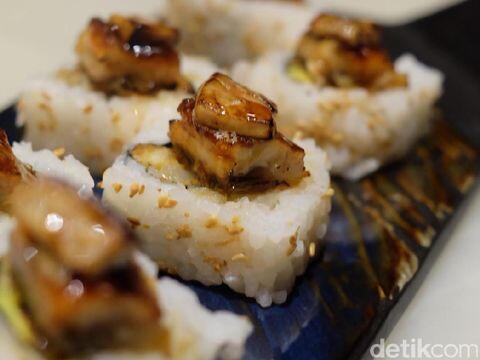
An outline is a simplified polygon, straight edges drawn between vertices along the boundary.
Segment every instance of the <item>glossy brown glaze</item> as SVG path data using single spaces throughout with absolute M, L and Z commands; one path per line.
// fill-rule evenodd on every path
M 94 276 L 104 271 L 111 263 L 113 258 L 120 265 L 122 260 L 127 259 L 133 248 L 132 241 L 125 235 L 123 227 L 118 222 L 106 215 L 100 207 L 93 205 L 87 201 L 80 201 L 76 192 L 67 190 L 64 185 L 58 184 L 53 185 L 44 181 L 36 181 L 34 187 L 30 184 L 26 186 L 19 185 L 13 192 L 11 196 L 11 213 L 21 224 L 26 235 L 34 240 L 39 246 L 48 246 L 53 255 L 62 261 L 65 266 L 74 271 Z
M 392 299 L 395 295 L 416 272 L 417 266 L 430 247 L 441 225 L 457 205 L 459 197 L 471 188 L 478 169 L 478 152 L 454 134 L 444 121 L 437 120 L 435 124 L 433 134 L 419 145 L 406 161 L 387 170 L 372 175 L 358 183 L 336 180 L 335 191 L 335 207 L 340 207 L 342 215 L 347 219 L 350 228 L 349 235 L 357 242 L 359 258 L 365 272 L 372 280 L 372 287 L 378 286 L 381 297 Z M 381 253 L 369 254 L 368 247 L 375 247 Z
M 198 178 L 208 186 L 218 188 L 226 192 L 253 190 L 259 187 L 265 189 L 269 185 L 274 186 L 281 184 L 296 185 L 307 173 L 304 168 L 304 150 L 276 131 L 273 117 L 276 112 L 276 106 L 263 96 L 235 82 L 226 76 L 216 73 L 203 84 L 196 98 L 183 100 L 178 109 L 183 119 L 170 122 L 169 135 L 175 149 L 191 168 Z
M 11 266 L 11 273 L 20 292 L 24 308 L 31 321 L 39 339 L 44 338 L 47 342 L 46 352 L 56 357 L 78 356 L 103 349 L 140 348 L 147 346 L 163 346 L 165 333 L 159 324 L 160 312 L 152 282 L 135 263 L 133 257 L 132 236 L 126 228 L 103 211 L 95 201 L 79 199 L 75 191 L 64 185 L 45 180 L 38 180 L 27 185 L 19 184 L 12 195 L 12 216 L 18 221 L 12 237 L 8 260 Z
M 151 93 L 160 89 L 173 89 L 179 87 L 189 90 L 190 86 L 180 74 L 180 60 L 175 47 L 178 41 L 178 31 L 161 22 L 149 22 L 136 18 L 127 18 L 117 15 L 113 15 L 106 21 L 96 18 L 92 19 L 77 41 L 76 50 L 82 68 L 96 87 L 103 91 L 115 94 L 144 93 Z
M 215 130 L 196 124 L 184 121 L 172 121 L 170 125 L 170 132 L 176 148 L 186 160 L 201 182 L 211 187 L 221 189 L 227 192 L 255 190 L 258 186 L 265 190 L 268 185 L 273 186 L 284 183 L 293 185 L 306 174 L 303 165 L 304 151 L 280 134 L 276 134 L 274 138 L 267 142 L 240 136 L 227 132 Z M 200 153 L 197 149 L 202 149 Z
M 234 132 L 238 135 L 251 137 L 261 139 L 269 139 L 275 134 L 275 127 L 274 116 L 277 112 L 277 108 L 275 104 L 264 96 L 249 89 L 235 82 L 227 76 L 217 73 L 211 76 L 201 87 L 198 91 L 196 96 L 194 109 L 196 121 L 200 124 L 211 128 L 216 129 Z
M 296 55 L 289 66 L 296 66 L 305 71 L 307 75 L 312 81 L 321 85 L 328 85 L 340 87 L 363 87 L 373 90 L 379 90 L 394 87 L 404 87 L 408 83 L 405 76 L 395 72 L 393 65 L 387 53 L 380 45 L 380 33 L 377 27 L 369 22 L 344 18 L 328 14 L 321 14 L 313 20 L 308 31 L 303 35 L 298 44 Z

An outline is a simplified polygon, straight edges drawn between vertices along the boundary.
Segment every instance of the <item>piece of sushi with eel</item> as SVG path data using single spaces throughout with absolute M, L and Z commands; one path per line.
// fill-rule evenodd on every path
M 218 69 L 206 58 L 180 55 L 175 48 L 180 37 L 179 32 L 162 21 L 152 21 L 134 17 L 112 15 L 106 20 L 94 17 L 80 35 L 76 45 L 77 65 L 63 68 L 52 75 L 36 79 L 26 85 L 19 98 L 17 124 L 25 127 L 25 140 L 31 142 L 35 149 L 53 149 L 63 147 L 90 168 L 92 172 L 99 174 L 112 163 L 129 141 L 140 131 L 152 127 L 168 128 L 168 120 L 174 116 L 179 101 L 196 89 L 198 85 Z
M 126 225 L 101 207 L 97 199 L 80 197 L 75 189 L 63 183 L 43 177 L 33 178 L 28 177 L 13 185 L 8 197 L 10 218 L 2 217 L 0 223 L 3 243 L 0 261 L 0 351 L 5 358 L 14 359 L 74 358 L 79 359 L 196 359 L 241 358 L 246 338 L 251 331 L 251 326 L 247 319 L 222 311 L 213 313 L 203 308 L 190 290 L 173 280 L 164 277 L 157 281 L 157 267 L 136 250 L 136 240 Z
M 309 139 L 293 143 L 276 130 L 276 105 L 262 95 L 235 82 L 224 74 L 216 73 L 201 86 L 195 98 L 187 98 L 178 106 L 182 119 L 170 121 L 169 138 L 162 142 L 139 143 L 133 146 L 104 173 L 104 201 L 126 217 L 139 236 L 142 250 L 158 263 L 160 268 L 188 280 L 195 279 L 207 285 L 224 283 L 234 290 L 254 299 L 263 306 L 284 302 L 297 276 L 302 274 L 311 258 L 317 253 L 326 230 L 333 192 L 330 186 L 329 164 L 325 153 Z
M 279 115 L 277 123 L 280 130 L 290 137 L 297 136 L 314 139 L 328 154 L 332 163 L 332 173 L 353 179 L 357 179 L 377 169 L 382 165 L 403 156 L 417 140 L 428 132 L 435 110 L 435 102 L 441 96 L 443 76 L 440 72 L 424 65 L 409 54 L 403 55 L 393 63 L 380 42 L 380 30 L 368 21 L 345 18 L 327 14 L 320 14 L 311 23 L 305 34 L 299 38 L 295 52 L 272 52 L 251 62 L 243 61 L 235 65 L 232 71 L 233 78 L 261 91 L 279 104 Z
M 294 49 L 298 37 L 305 31 L 316 12 L 321 9 L 319 5 L 300 1 L 252 0 L 167 0 L 162 15 L 168 17 L 171 22 L 181 30 L 183 35 L 180 44 L 180 48 L 187 53 L 207 56 L 222 66 L 229 66 L 241 59 L 252 59 L 273 50 L 282 50 L 289 51 Z

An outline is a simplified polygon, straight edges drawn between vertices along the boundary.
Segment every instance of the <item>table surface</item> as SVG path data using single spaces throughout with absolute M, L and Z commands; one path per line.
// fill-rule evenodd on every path
M 440 344 L 480 344 L 480 332 L 476 322 L 480 317 L 480 308 L 477 303 L 480 298 L 480 287 L 477 280 L 480 275 L 480 262 L 477 257 L 480 252 L 479 224 L 477 216 L 480 212 L 480 190 L 477 189 L 465 206 L 453 230 L 451 236 L 426 278 L 424 282 L 388 338 L 386 342 L 400 344 L 403 340 L 422 339 L 423 343 Z M 52 71 L 59 66 L 73 60 L 73 45 L 79 31 L 92 15 L 106 16 L 113 11 L 122 13 L 153 14 L 160 12 L 161 0 L 150 0 L 124 1 L 108 0 L 96 1 L 92 0 L 76 1 L 52 0 L 37 1 L 31 0 L 2 0 L 0 7 L 0 44 L 3 66 L 0 70 L 0 106 L 5 107 L 14 99 L 25 82 L 36 75 Z M 399 24 L 457 2 L 459 0 L 408 0 L 396 1 L 374 0 L 325 0 L 321 2 L 332 9 L 348 13 L 371 17 L 380 22 L 391 24 Z

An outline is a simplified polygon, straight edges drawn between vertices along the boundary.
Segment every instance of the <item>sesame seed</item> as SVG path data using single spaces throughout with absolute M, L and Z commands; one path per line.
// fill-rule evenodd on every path
M 192 236 L 192 232 L 189 226 L 190 225 L 185 224 L 176 228 L 176 231 L 179 239 L 182 238 L 188 238 Z
M 120 192 L 123 186 L 121 186 L 123 185 L 119 183 L 116 183 L 112 184 L 112 187 L 115 192 L 118 193 Z
M 63 157 L 63 156 L 65 153 L 65 148 L 61 147 L 59 148 L 57 148 L 53 150 L 54 155 L 58 157 L 59 158 Z
M 87 114 L 91 113 L 92 109 L 93 111 L 93 106 L 90 104 L 86 105 L 83 109 L 83 113 L 85 114 Z
M 247 259 L 246 255 L 243 253 L 238 253 L 234 255 L 231 259 L 233 261 L 243 260 Z
M 218 225 L 218 220 L 216 216 L 212 215 L 206 221 L 204 225 L 207 228 L 212 228 Z
M 141 225 L 141 223 L 138 219 L 131 217 L 127 217 L 127 220 L 130 224 L 132 228 L 135 228 Z
M 158 208 L 171 208 L 177 205 L 177 201 L 173 199 L 171 199 L 167 196 L 163 195 L 159 197 L 157 203 Z
M 242 233 L 244 230 L 244 228 L 240 226 L 236 225 L 231 225 L 233 226 L 227 226 L 226 229 L 229 234 L 234 235 Z
M 132 185 L 131 183 L 129 197 L 131 198 L 135 196 L 139 191 L 140 187 L 138 183 L 133 183 Z
M 244 228 L 237 224 L 239 223 L 240 219 L 238 216 L 234 216 L 231 221 L 233 225 L 227 226 L 226 225 L 226 229 L 229 234 L 234 235 L 239 234 L 244 231 Z

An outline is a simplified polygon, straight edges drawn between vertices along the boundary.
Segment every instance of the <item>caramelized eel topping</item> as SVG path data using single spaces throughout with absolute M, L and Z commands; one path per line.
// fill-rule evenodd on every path
M 194 112 L 197 123 L 215 129 L 219 129 L 234 132 L 238 135 L 247 136 L 260 139 L 269 139 L 274 135 L 275 129 L 274 116 L 277 112 L 276 105 L 264 96 L 248 89 L 235 82 L 227 76 L 219 73 L 216 73 L 202 85 L 198 92 L 195 102 Z
M 97 203 L 80 199 L 74 190 L 62 184 L 45 180 L 38 180 L 28 184 L 22 183 L 15 188 L 11 196 L 13 217 L 17 220 L 17 226 L 12 235 L 8 260 L 12 277 L 21 297 L 21 304 L 37 334 L 47 342 L 47 351 L 56 357 L 77 356 L 101 349 L 130 348 L 160 345 L 162 337 L 158 321 L 160 314 L 152 284 L 134 262 L 132 237 L 124 227 L 104 212 Z
M 191 85 L 180 75 L 180 60 L 175 48 L 179 38 L 178 31 L 161 22 L 152 23 L 136 18 L 128 18 L 118 15 L 112 15 L 106 22 L 98 18 L 93 18 L 87 27 L 81 34 L 77 42 L 76 49 L 81 68 L 85 71 L 89 78 L 100 90 L 113 94 L 150 93 L 160 89 L 171 89 L 180 87 L 186 90 L 191 90 Z
M 396 87 L 404 87 L 408 84 L 406 76 L 395 72 L 393 65 L 386 51 L 380 46 L 380 33 L 378 28 L 370 22 L 343 18 L 328 14 L 321 14 L 313 20 L 308 31 L 303 35 L 298 44 L 296 55 L 289 65 L 289 72 L 292 77 L 302 81 L 308 80 L 319 84 L 340 87 L 354 87 L 358 86 L 367 88 L 371 90 L 378 90 Z
M 248 191 L 284 183 L 292 185 L 300 181 L 306 174 L 303 161 L 305 151 L 275 131 L 274 116 L 276 112 L 276 106 L 266 98 L 235 82 L 225 75 L 216 73 L 200 89 L 195 99 L 185 99 L 179 106 L 178 110 L 182 116 L 181 120 L 170 121 L 170 137 L 174 148 L 192 168 L 199 180 L 209 186 L 219 188 L 227 192 L 238 191 Z
M 7 136 L 4 130 L 0 129 L 0 211 L 8 213 L 9 207 L 8 197 L 16 186 L 21 182 L 31 180 L 35 176 L 32 169 L 17 159 L 13 153 L 8 141 Z

